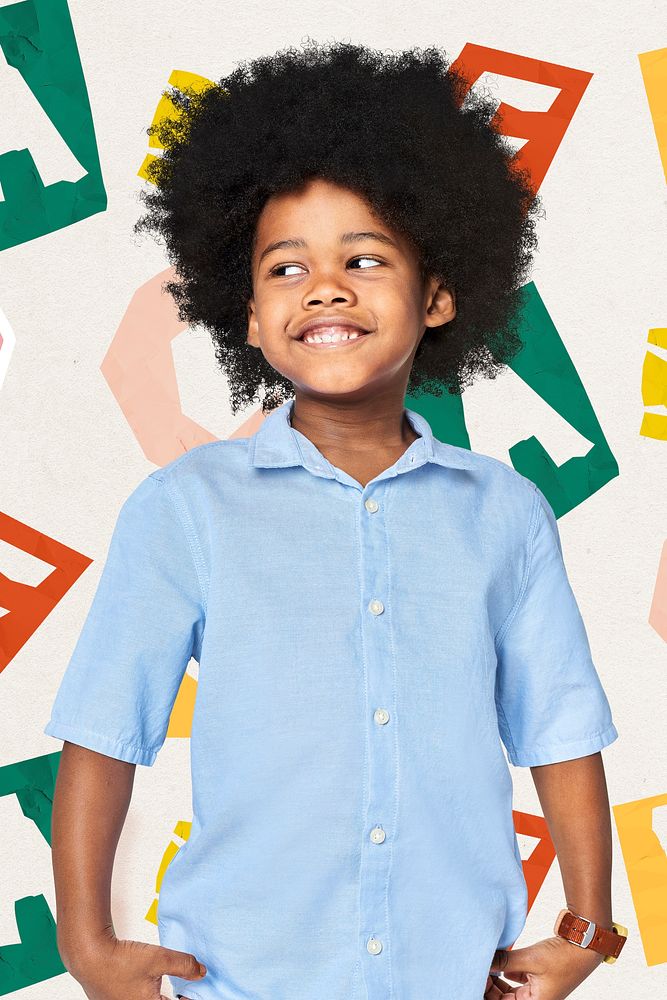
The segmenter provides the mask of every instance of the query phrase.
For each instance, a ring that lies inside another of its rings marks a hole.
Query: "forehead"
[[[280,229],[279,236],[303,236],[308,242],[318,234],[325,237],[338,236],[338,232],[350,227],[362,225],[385,231],[389,235],[393,234],[390,227],[375,213],[366,199],[355,191],[321,178],[316,178],[308,181],[298,189],[273,195],[265,203],[257,223],[257,240],[273,238]]]
[[[297,189],[272,195],[266,202],[257,222],[253,251],[254,260],[270,244],[276,241],[302,240],[310,248],[325,246],[337,249],[347,233],[370,231],[386,235],[401,252],[410,254],[411,249],[405,237],[382,219],[374,210],[364,196],[356,191],[323,178],[311,178]],[[350,242],[348,237],[343,242]]]

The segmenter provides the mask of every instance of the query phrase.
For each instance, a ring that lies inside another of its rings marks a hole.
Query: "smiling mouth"
[[[331,325],[331,327],[320,327],[311,331],[307,331],[298,341],[308,346],[322,348],[338,348],[358,342],[373,331],[364,331],[358,328]]]

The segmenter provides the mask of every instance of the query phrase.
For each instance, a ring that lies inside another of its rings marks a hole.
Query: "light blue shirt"
[[[197,1000],[440,1000],[481,1000],[495,949],[513,944],[526,922],[527,891],[512,815],[512,782],[503,746],[514,766],[542,765],[596,753],[618,737],[566,571],[554,512],[535,484],[498,459],[438,441],[420,413],[405,411],[419,438],[365,487],[326,459],[309,439],[290,425],[293,398],[269,414],[252,438],[218,440],[194,448],[142,480],[121,507],[100,581],[44,732],[124,761],[151,766],[165,739],[170,713],[191,657],[200,665],[191,735],[193,828],[164,874],[158,904],[160,944],[194,954],[209,970],[196,982],[170,976],[175,991]]]

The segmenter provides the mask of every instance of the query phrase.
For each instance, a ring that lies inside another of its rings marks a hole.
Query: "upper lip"
[[[306,332],[309,332],[319,327],[330,327],[335,326],[348,327],[353,329],[357,329],[365,333],[370,332],[360,324],[346,316],[338,315],[322,316],[322,315],[307,321],[298,328],[294,339],[301,339]]]

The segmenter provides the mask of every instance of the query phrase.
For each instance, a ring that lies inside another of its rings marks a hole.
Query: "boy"
[[[519,347],[511,299],[530,259],[535,205],[525,179],[509,170],[510,151],[487,123],[493,107],[477,97],[460,110],[461,85],[436,49],[388,56],[344,43],[284,52],[240,68],[202,95],[182,98],[182,118],[162,126],[149,215],[140,223],[164,234],[183,280],[169,287],[184,319],[209,325],[236,411],[264,388],[263,411],[273,408],[255,435],[198,446],[145,478],[122,505],[95,597],[45,730],[64,741],[52,818],[60,955],[92,1000],[159,1000],[161,977],[168,973],[177,996],[196,1000],[430,1000],[516,997],[562,1000],[602,961],[602,953],[557,936],[508,952],[525,923],[527,891],[512,819],[512,783],[500,740],[514,765],[530,766],[558,855],[569,909],[610,929],[611,824],[600,750],[618,737],[565,569],[554,512],[539,489],[505,463],[437,440],[424,416],[404,407],[406,389],[461,390],[464,378],[506,362]],[[115,938],[109,900],[112,859],[127,809],[136,764],[151,765],[165,738],[171,708],[191,656],[200,664],[191,736],[193,831],[164,874],[158,906],[160,947]]]

